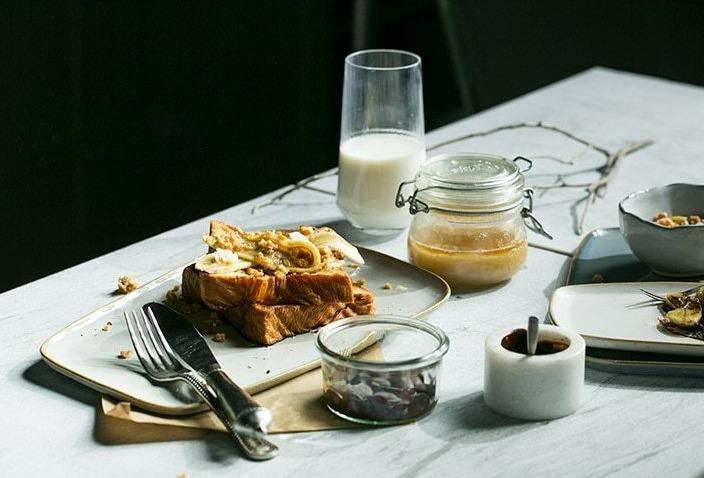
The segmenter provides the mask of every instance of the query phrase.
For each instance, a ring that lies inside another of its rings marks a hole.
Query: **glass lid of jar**
[[[524,197],[523,191],[525,182],[523,174],[529,167],[522,171],[516,163],[518,159],[511,161],[496,155],[468,153],[464,154],[447,154],[434,157],[421,167],[415,181],[417,195],[431,207],[448,211],[483,212],[501,211],[511,209],[520,205]]]
[[[504,187],[522,179],[522,173],[517,164],[499,156],[484,154],[447,154],[434,157],[423,165],[419,172],[419,177],[424,179],[429,184],[453,186],[458,189],[490,189],[498,187]]]

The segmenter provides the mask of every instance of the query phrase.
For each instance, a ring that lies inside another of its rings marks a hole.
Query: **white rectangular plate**
[[[154,386],[146,377],[140,363],[134,356],[127,360],[118,359],[119,350],[133,349],[123,318],[123,311],[134,310],[151,301],[163,301],[168,291],[181,282],[182,266],[78,320],[45,341],[40,350],[45,361],[55,369],[97,390],[117,398],[127,400],[144,409],[167,414],[187,414],[202,410],[204,406],[178,387]],[[291,337],[269,347],[255,345],[245,340],[230,326],[224,325],[217,331],[224,331],[228,338],[223,344],[211,340],[214,330],[201,329],[219,362],[235,381],[252,393],[264,390],[317,367],[319,363],[319,356],[314,344],[316,334],[312,332]],[[439,277],[405,262],[372,250],[359,248],[367,263],[350,273],[356,279],[366,278],[368,288],[375,294],[377,314],[391,314],[412,317],[424,315],[441,305],[450,296],[449,286]],[[101,330],[108,321],[113,324],[109,331]],[[382,286],[389,281],[393,287],[387,291]]]
[[[661,296],[669,292],[682,291],[693,287],[697,283],[689,282],[639,282],[635,283],[612,283],[573,285],[560,288],[553,293],[550,303],[550,318],[556,325],[573,330],[583,336],[588,346],[609,349],[680,355],[704,356],[704,342],[669,332],[658,325],[658,317],[662,314],[656,306],[637,306],[649,299],[639,290],[642,288]]]

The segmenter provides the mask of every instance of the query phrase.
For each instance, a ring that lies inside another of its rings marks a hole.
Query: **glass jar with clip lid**
[[[485,288],[507,281],[521,268],[527,257],[526,220],[533,230],[551,238],[532,214],[533,190],[525,187],[524,173],[532,168],[532,161],[519,156],[512,161],[496,155],[468,154],[448,154],[437,156],[422,165],[414,180],[401,183],[397,191],[396,206],[400,208],[408,204],[410,213],[413,217],[408,236],[408,249],[411,262],[444,278],[455,290]],[[404,188],[414,185],[413,194],[404,198]],[[522,170],[518,163],[525,163]]]

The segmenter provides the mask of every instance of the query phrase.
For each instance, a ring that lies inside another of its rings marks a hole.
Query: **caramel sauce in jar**
[[[417,227],[409,233],[408,243],[409,259],[418,266],[435,273],[443,278],[455,289],[474,289],[490,287],[508,280],[521,268],[527,258],[527,242],[521,225],[510,231],[495,228],[457,227],[453,228],[431,227]]]
[[[527,252],[527,245],[526,241],[517,242],[511,246],[488,250],[477,251],[469,250],[453,250],[435,247],[418,242],[409,237],[408,245],[410,260],[419,267],[431,271],[444,278],[451,286],[459,288],[483,288],[492,286],[508,280],[517,272],[526,260]]]

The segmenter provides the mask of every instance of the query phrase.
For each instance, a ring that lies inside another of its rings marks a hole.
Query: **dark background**
[[[10,0],[0,4],[0,188],[0,233],[4,262],[0,292],[250,198],[336,165],[343,57],[355,49],[380,47],[412,50],[423,57],[426,126],[429,130],[598,64],[704,86],[704,3],[695,1],[408,0],[174,1],[110,1]]]

